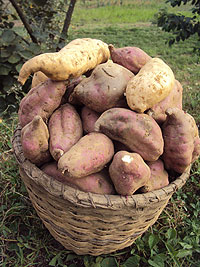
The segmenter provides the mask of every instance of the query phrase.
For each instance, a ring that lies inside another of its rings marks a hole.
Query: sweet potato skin
[[[53,81],[49,78],[48,80],[31,89],[25,97],[21,100],[18,113],[20,125],[23,127],[31,121],[37,115],[41,116],[46,123],[48,119],[56,108],[58,108],[61,102],[61,100],[65,92],[66,88],[66,87],[64,82],[59,82]]]
[[[161,125],[166,120],[167,116],[165,112],[168,108],[171,108],[176,107],[180,109],[182,109],[182,96],[183,88],[181,84],[178,80],[175,79],[174,87],[167,97],[160,102],[156,104],[152,107],[151,106],[150,110],[146,113],[151,116],[155,119],[157,123]]]
[[[193,161],[193,157],[195,140],[198,136],[198,129],[195,122],[194,118],[189,114],[177,108],[170,108],[166,110],[167,118],[162,127],[164,141],[165,145],[164,148],[164,152],[162,156],[165,166],[166,170],[172,170],[178,173],[183,173],[192,162]]]
[[[114,146],[111,140],[105,135],[101,133],[92,132],[84,136],[62,156],[60,158],[58,161],[58,169],[63,173],[72,177],[80,178],[102,170],[106,164],[110,161],[114,153]]]
[[[89,192],[99,194],[106,194],[110,195],[112,194],[116,194],[114,187],[109,177],[109,173],[104,170],[99,171],[101,172],[94,173],[87,176],[79,179],[62,174],[62,172],[58,170],[56,161],[54,161],[49,163],[45,164],[41,167],[41,170],[48,175],[54,178],[60,182],[66,184],[67,184],[72,187],[80,190],[85,192]]]
[[[109,47],[111,58],[113,62],[123,66],[124,67],[128,69],[135,74],[137,74],[139,71],[151,58],[148,54],[141,49],[137,47],[128,47],[116,48],[111,44],[107,47]]]
[[[40,71],[39,71],[35,73],[34,74],[32,79],[31,88],[37,87],[36,86],[45,81],[49,78],[48,77]]]
[[[99,117],[100,115],[100,114],[89,108],[85,106],[83,106],[83,108],[81,110],[81,116],[83,128],[84,132],[87,133],[94,132],[94,127],[95,123]]]
[[[137,75],[130,80],[127,85],[126,92],[126,96],[128,105],[131,109],[140,113],[144,112],[158,103],[168,96],[174,86],[175,78],[173,72],[169,66],[165,62],[159,58],[152,58],[141,68]]]
[[[136,153],[130,153],[126,151],[120,151],[115,154],[111,163],[109,167],[109,172],[111,179],[112,180],[117,193],[126,196],[131,195],[137,190],[146,184],[147,182],[150,178],[150,170],[149,168],[140,155]]]
[[[82,123],[79,115],[75,108],[71,104],[67,103],[63,105],[62,105],[56,110],[54,111],[49,120],[48,124],[49,132],[50,136],[49,145],[50,152],[52,156],[56,161],[67,151],[81,138],[83,134]]]
[[[124,94],[128,81],[135,75],[124,67],[114,63],[110,60],[105,63],[98,65],[93,71],[90,77],[86,78],[82,81],[76,87],[69,100],[71,102],[73,98],[79,101],[89,108],[95,111],[100,113],[108,109],[116,106],[124,98]]]
[[[70,78],[75,78],[80,76],[87,71],[94,68],[99,64],[105,62],[109,59],[110,55],[108,45],[100,40],[88,38],[80,38],[74,40],[70,42],[58,52],[41,54],[30,59],[24,63],[19,73],[18,81],[23,85],[31,73],[39,71],[43,72],[45,75],[53,80],[60,81],[66,80]]]
[[[49,134],[47,126],[39,115],[35,116],[33,120],[24,127],[21,132],[21,142],[23,151],[25,158],[29,159],[31,162],[39,166],[50,160],[51,158],[49,151],[48,142],[49,138]]]
[[[95,131],[104,133],[105,134],[112,139],[120,142],[127,146],[132,152],[136,152],[142,156],[144,160],[150,161],[154,161],[158,159],[163,152],[164,143],[162,135],[161,129],[158,125],[153,118],[146,114],[139,114],[133,111],[122,108],[113,108],[103,112],[95,124]]]
[[[158,159],[157,161],[151,162],[147,162],[148,167],[149,166],[151,173],[150,179],[147,182],[140,190],[140,191],[144,193],[159,189],[160,189],[168,185],[169,183],[168,174],[164,167],[164,162],[163,164],[162,160]]]

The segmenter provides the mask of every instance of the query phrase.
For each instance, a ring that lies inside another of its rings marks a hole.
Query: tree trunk
[[[25,17],[20,7],[18,6],[16,1],[14,0],[9,0],[15,9],[21,20],[25,27],[27,31],[30,36],[31,40],[35,43],[38,44],[38,42],[36,38],[33,34],[32,30]]]
[[[76,2],[76,0],[71,0],[69,6],[68,11],[67,11],[63,27],[60,38],[59,43],[65,40],[68,35],[68,31],[70,24],[73,12]]]

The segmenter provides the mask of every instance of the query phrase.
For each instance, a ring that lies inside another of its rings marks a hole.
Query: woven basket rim
[[[147,205],[151,206],[153,202],[158,202],[163,200],[167,198],[182,187],[186,182],[190,176],[190,172],[191,166],[188,167],[187,170],[167,186],[166,186],[161,189],[155,190],[147,193],[133,194],[132,196],[110,195],[103,195],[92,193],[88,193],[71,187],[58,181],[46,174],[35,165],[25,158],[23,152],[21,142],[21,127],[19,123],[15,130],[12,138],[12,142],[13,152],[15,156],[16,160],[19,165],[30,179],[36,183],[41,186],[41,190],[46,190],[51,194],[58,197],[68,201],[78,206],[98,208],[116,209],[120,209],[126,206],[134,206],[137,208],[142,208],[147,206]]]

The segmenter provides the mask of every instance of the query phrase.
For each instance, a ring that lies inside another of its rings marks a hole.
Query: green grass
[[[0,211],[1,220],[0,225],[0,245],[1,249],[0,266],[7,267],[23,267],[30,266],[45,267],[49,266],[66,267],[84,266],[88,267],[121,266],[119,267],[146,266],[163,267],[167,266],[194,267],[199,266],[200,251],[199,247],[200,231],[200,222],[199,218],[200,210],[200,186],[199,182],[200,172],[200,161],[196,161],[192,168],[190,179],[182,189],[175,193],[155,224],[140,238],[131,246],[115,253],[98,257],[88,256],[77,256],[72,251],[67,251],[52,237],[44,226],[33,208],[24,185],[20,178],[17,164],[12,152],[11,139],[17,123],[17,114],[13,114],[11,118],[0,121],[0,160],[1,164],[0,175],[0,198],[1,202]],[[94,25],[92,17],[86,18],[88,24],[81,26],[81,17],[87,11],[82,11],[79,24],[76,16],[69,32],[69,40],[81,37],[87,37],[98,38],[117,47],[128,46],[137,46],[141,48],[153,57],[157,56],[162,58],[173,69],[175,76],[183,86],[183,104],[186,111],[193,115],[198,125],[200,125],[200,95],[199,64],[197,56],[193,52],[193,47],[197,41],[195,37],[170,47],[166,43],[171,34],[162,31],[153,24],[144,25],[138,16],[137,24],[129,23],[120,19],[115,22],[103,23],[103,19]],[[160,3],[160,1],[146,1],[146,6]],[[139,5],[143,1],[133,1]]]

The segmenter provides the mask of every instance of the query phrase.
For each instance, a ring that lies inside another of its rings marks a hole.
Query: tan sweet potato
[[[92,132],[84,136],[73,146],[66,152],[64,154],[58,161],[58,169],[63,173],[69,176],[78,178],[86,176],[99,171],[103,169],[106,164],[110,161],[114,153],[114,147],[112,141],[105,135],[101,133]]]
[[[50,136],[49,145],[50,152],[52,156],[56,161],[67,151],[82,137],[83,133],[82,123],[79,115],[75,108],[71,104],[67,103],[65,104],[60,106],[51,116],[48,123],[49,132]]]
[[[30,59],[24,63],[19,73],[18,81],[23,85],[31,73],[34,73],[38,71],[41,71],[47,76],[53,80],[59,81],[66,80],[70,78],[78,77],[87,71],[94,68],[99,64],[105,62],[109,59],[110,55],[108,45],[100,40],[88,38],[80,38],[74,40],[70,42],[58,52],[41,54]]]
[[[71,95],[69,101],[76,99],[91,109],[97,112],[102,112],[110,108],[115,107],[118,103],[120,101],[124,98],[124,94],[128,81],[135,75],[124,67],[114,63],[110,60],[105,63],[98,65],[93,71],[90,77],[86,78],[78,84]]]
[[[147,162],[148,167],[149,166],[151,173],[150,179],[147,182],[140,190],[140,191],[144,193],[159,189],[160,189],[168,185],[169,183],[168,174],[166,170],[164,168],[164,162],[163,164],[162,160],[158,159],[157,161],[153,162]]]
[[[38,166],[43,164],[51,159],[48,146],[49,134],[47,126],[39,115],[35,116],[33,120],[24,127],[23,128],[21,132],[21,142],[23,151],[25,158],[29,159],[30,161]]]
[[[116,194],[114,187],[111,180],[110,181],[109,174],[104,169],[99,172],[91,174],[85,177],[83,177],[79,179],[62,174],[62,172],[58,170],[56,161],[53,162],[45,164],[41,167],[41,170],[48,175],[54,178],[62,183],[67,184],[72,187],[81,190],[81,191],[94,193],[101,194],[107,194],[111,195],[112,194]]]
[[[132,152],[136,152],[142,156],[144,160],[150,161],[154,161],[158,159],[163,152],[164,143],[161,130],[159,126],[153,118],[146,114],[139,114],[131,110],[126,109],[122,108],[113,108],[103,112],[95,124],[95,131],[103,133],[112,139],[119,141],[127,146]]]
[[[194,148],[196,139],[198,143],[198,129],[195,122],[194,118],[189,114],[177,108],[169,108],[166,112],[167,116],[166,120],[162,126],[163,136],[165,145],[164,146],[164,152],[162,156],[165,166],[166,170],[173,170],[179,173],[183,173],[192,162],[194,158],[197,159],[198,155],[198,151],[196,152]]]
[[[123,66],[131,71],[135,74],[137,74],[141,68],[142,67],[148,62],[151,58],[148,54],[141,49],[137,47],[128,47],[116,48],[111,44],[108,46],[109,48],[112,61],[118,64]]]
[[[126,151],[120,151],[115,154],[111,163],[109,167],[109,172],[111,179],[118,194],[126,196],[131,195],[138,189],[146,184],[150,178],[150,169],[139,154],[135,153],[130,153]]]
[[[130,80],[127,85],[126,92],[127,103],[131,109],[140,113],[144,112],[158,103],[168,96],[174,86],[175,78],[173,72],[169,66],[162,60],[158,58],[152,58],[141,68],[137,75]]]
[[[41,116],[45,122],[46,122],[56,108],[60,105],[61,101],[66,89],[65,83],[63,82],[51,81],[53,80],[49,79],[48,80],[31,89],[25,97],[21,100],[18,113],[19,119],[19,121],[22,127],[23,127],[28,123],[37,115]]]
[[[147,113],[149,115],[153,117],[157,122],[157,123],[161,124],[165,121],[167,116],[165,112],[168,108],[176,107],[180,109],[182,109],[182,94],[183,90],[182,86],[178,80],[175,80],[175,82],[174,86],[172,90],[167,97],[160,102],[151,107]]]
[[[87,133],[94,132],[94,126],[97,119],[99,118],[100,114],[89,108],[85,106],[84,106],[81,111],[81,116],[83,128],[84,132]]]
[[[40,71],[39,71],[35,73],[34,74],[32,80],[31,88],[33,88],[40,84],[41,83],[47,80],[48,78],[45,74]]]

